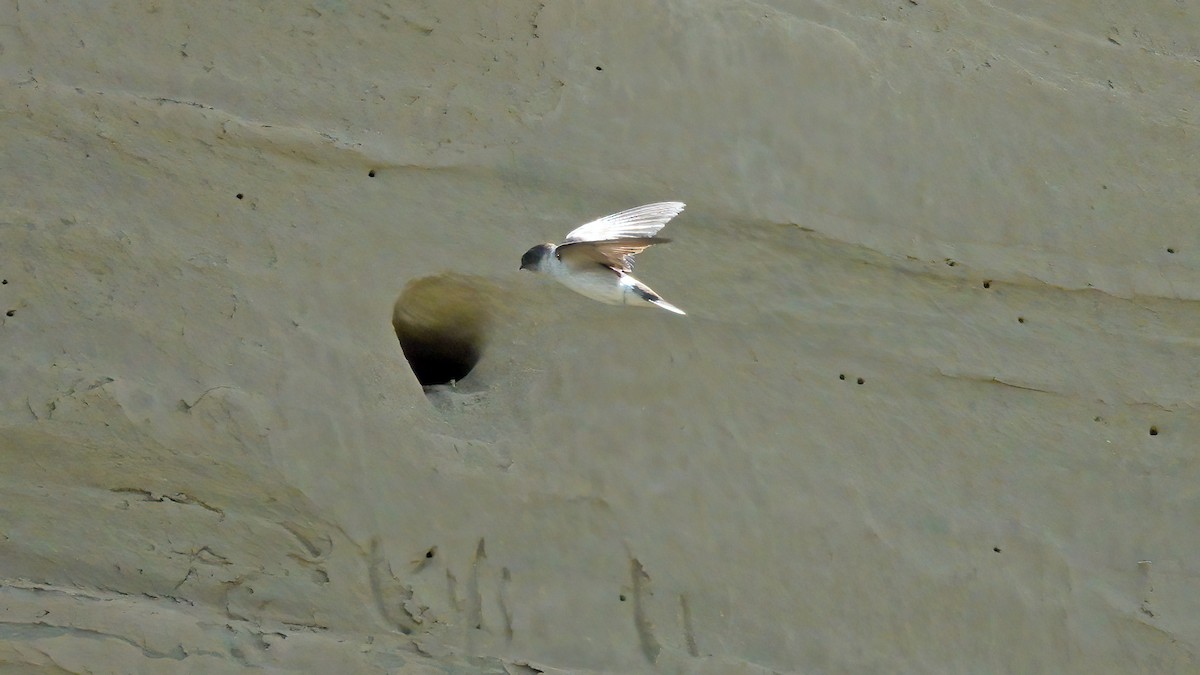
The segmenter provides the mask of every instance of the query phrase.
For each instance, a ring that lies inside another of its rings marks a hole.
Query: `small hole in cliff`
[[[996,553],[1000,553],[1001,551],[1002,550],[998,547],[994,547],[993,550]]]
[[[372,178],[376,177],[376,171],[373,169],[368,172],[368,176]]]
[[[13,317],[15,314],[15,310],[9,310],[5,313],[7,317]]]
[[[1152,436],[1156,436],[1159,432],[1156,426],[1151,426],[1149,430],[1149,434]]]
[[[600,66],[598,65],[594,67],[596,71],[601,71],[604,69]]]
[[[432,549],[427,550],[425,554],[425,558],[428,559],[432,559],[435,555],[435,548],[430,548]]]
[[[622,602],[624,602],[626,601],[626,597],[624,594],[620,594],[619,596],[619,600]]]
[[[1169,254],[1173,254],[1176,252],[1175,248],[1171,247],[1169,247],[1166,249]]]
[[[4,280],[0,280],[0,285],[6,285],[9,283],[7,279],[2,279]]]
[[[991,281],[984,281],[982,285],[984,289],[990,289],[991,285]]]
[[[858,385],[861,385],[865,383],[865,382],[864,378],[859,377],[856,381]]]
[[[1023,316],[1019,316],[1017,319],[1018,323],[1024,324],[1025,323],[1025,319]]]
[[[844,381],[846,378],[845,374],[843,373],[838,375],[839,379]]]
[[[236,199],[240,200],[244,199],[244,194],[242,193],[237,193],[236,195]]]
[[[496,294],[492,284],[483,278],[451,273],[415,279],[407,284],[394,306],[392,323],[403,352],[419,383],[424,386],[440,385],[463,380],[481,359],[491,322],[492,299]]]

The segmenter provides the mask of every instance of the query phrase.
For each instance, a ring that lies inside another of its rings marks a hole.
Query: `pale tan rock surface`
[[[297,672],[1176,672],[1194,669],[1200,641],[1200,227],[1200,11],[1194,3],[771,2],[577,2],[15,3],[0,6],[0,278],[0,468],[0,670],[16,672],[235,672],[257,666]],[[599,305],[517,268],[522,251],[604,213],[667,198],[690,206],[664,233],[675,242],[642,254],[637,275],[690,315]],[[392,332],[393,303],[408,282],[441,273],[478,276],[499,291],[479,366],[457,385],[421,390]]]

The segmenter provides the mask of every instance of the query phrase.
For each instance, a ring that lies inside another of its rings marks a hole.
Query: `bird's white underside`
[[[571,270],[554,256],[549,256],[542,269],[556,280],[574,291],[592,299],[608,304],[626,304],[625,298],[629,290],[628,274],[617,280],[618,272],[599,266],[595,266],[595,271],[581,272]]]
[[[543,271],[568,288],[591,299],[610,305],[626,305],[652,307],[656,306],[683,315],[687,313],[662,299],[657,302],[650,301],[632,290],[639,286],[653,295],[659,295],[646,285],[628,274],[620,273],[598,266],[594,272],[583,273],[571,270],[555,257],[551,256],[543,265]]]

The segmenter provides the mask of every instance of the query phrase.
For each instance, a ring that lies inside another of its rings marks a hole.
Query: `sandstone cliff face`
[[[310,672],[575,671],[1031,672],[1168,671],[1192,666],[1200,639],[1200,481],[1198,396],[1200,12],[1191,4],[1032,3],[700,1],[442,3],[317,1],[306,3],[10,3],[1,9],[0,338],[0,664],[50,672],[227,672],[258,666]],[[599,305],[516,268],[522,251],[602,214],[667,198],[689,203],[665,232],[674,242],[641,255],[638,275],[690,315]],[[452,334],[480,349],[474,370],[455,384],[421,388],[396,338],[393,315]],[[396,307],[406,286],[428,295]]]

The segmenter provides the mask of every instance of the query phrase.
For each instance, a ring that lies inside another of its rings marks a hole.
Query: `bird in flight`
[[[637,207],[603,217],[580,226],[568,234],[562,244],[545,243],[532,247],[522,256],[520,269],[544,273],[576,292],[603,303],[616,305],[655,306],[682,315],[684,311],[666,301],[654,291],[631,275],[634,256],[652,245],[671,241],[656,235],[667,223],[684,209],[685,204],[678,202],[658,202]]]

